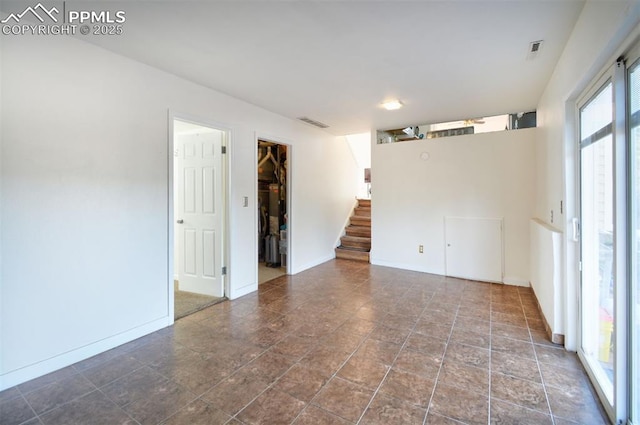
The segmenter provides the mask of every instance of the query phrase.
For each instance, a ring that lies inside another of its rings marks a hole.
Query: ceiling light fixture
[[[403,105],[403,103],[399,100],[390,100],[382,103],[382,107],[386,109],[387,110],[395,110],[400,109]]]

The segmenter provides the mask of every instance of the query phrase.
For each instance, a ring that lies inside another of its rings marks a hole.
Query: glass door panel
[[[629,231],[630,241],[631,284],[630,291],[631,295],[630,320],[631,339],[630,344],[631,373],[630,380],[631,397],[630,410],[632,422],[640,425],[640,373],[639,369],[640,363],[640,299],[638,295],[640,291],[640,60],[629,68],[628,80],[629,112],[628,116],[630,152],[630,182],[631,204],[630,218],[631,222]]]
[[[591,372],[610,405],[614,402],[613,380],[615,351],[614,336],[615,321],[614,300],[614,232],[613,155],[613,99],[612,84],[609,82],[580,109],[580,161],[581,205],[581,263],[582,267],[581,288],[581,317],[582,335],[581,350]]]

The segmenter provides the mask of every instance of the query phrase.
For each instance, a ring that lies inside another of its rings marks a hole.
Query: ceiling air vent
[[[540,40],[536,41],[530,42],[528,54],[527,55],[527,59],[534,59],[540,52],[542,48],[543,44],[543,40]]]
[[[329,126],[325,124],[315,120],[311,119],[307,117],[299,117],[298,119],[308,124],[324,129],[324,128],[328,128]]]

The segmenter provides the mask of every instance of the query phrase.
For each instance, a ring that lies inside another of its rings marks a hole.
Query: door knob
[[[183,224],[184,220],[183,222],[183,219],[180,219],[178,220],[177,221],[178,224]]]

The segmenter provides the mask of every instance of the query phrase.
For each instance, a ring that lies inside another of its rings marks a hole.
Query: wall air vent
[[[307,117],[299,117],[298,119],[308,124],[324,129],[324,128],[328,128],[329,126],[325,124],[315,120],[311,119]]]
[[[534,59],[540,52],[542,48],[543,44],[543,40],[537,40],[539,41],[534,41],[530,43],[528,52],[527,57],[527,59]]]

